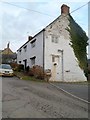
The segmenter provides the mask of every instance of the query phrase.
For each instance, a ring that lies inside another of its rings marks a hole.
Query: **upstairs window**
[[[27,50],[27,45],[22,48],[24,48],[24,52],[28,51]]]
[[[35,60],[36,56],[35,56],[31,58],[30,57],[31,63],[31,65],[34,66],[35,64]]]
[[[31,46],[32,48],[35,47],[36,43],[36,39],[35,38],[32,42],[31,40]]]
[[[52,62],[55,62],[55,56],[52,56]]]
[[[59,41],[58,36],[52,35],[52,42],[54,43],[58,43]]]
[[[19,51],[19,52],[21,56],[21,50],[22,52],[21,48]]]

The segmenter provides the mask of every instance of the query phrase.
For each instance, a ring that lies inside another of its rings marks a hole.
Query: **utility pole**
[[[7,50],[8,54],[7,52],[7,59],[8,57],[7,61],[9,62],[9,48],[10,42],[8,42],[7,46]]]

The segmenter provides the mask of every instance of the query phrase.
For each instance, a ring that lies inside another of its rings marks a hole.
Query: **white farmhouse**
[[[61,8],[61,15],[50,24],[47,26],[37,34],[33,37],[29,37],[29,40],[22,46],[17,50],[17,63],[22,64],[24,64],[25,68],[26,66],[30,66],[30,68],[34,65],[39,65],[41,66],[46,70],[50,69],[51,71],[51,76],[50,81],[64,81],[68,82],[73,81],[86,81],[86,78],[83,71],[79,66],[72,47],[70,45],[70,37],[69,32],[65,29],[69,27],[69,19],[68,21],[69,15],[69,7],[66,5],[62,5]]]

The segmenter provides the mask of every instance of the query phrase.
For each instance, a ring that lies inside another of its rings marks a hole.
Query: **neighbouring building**
[[[3,50],[0,50],[0,59],[1,57],[0,62],[1,63],[9,63],[16,62],[17,56],[17,54],[12,51],[9,47],[9,43],[8,42],[7,46],[8,47]]]
[[[73,46],[79,46],[74,44],[79,42],[72,42],[71,40],[73,36],[71,36],[72,27],[74,30],[81,30],[80,31],[80,36],[82,32],[85,38],[86,38],[86,42],[85,43],[87,43],[87,38],[86,34],[73,19],[69,13],[70,8],[66,5],[63,4],[61,7],[61,15],[51,23],[38,33],[34,36],[29,38],[29,40],[17,50],[17,63],[22,64],[24,64],[24,67],[29,66],[30,68],[35,65],[39,65],[42,66],[45,71],[50,70],[51,70],[51,76],[49,80],[52,81],[64,81],[68,82],[73,81],[85,81],[87,80],[84,73],[83,69],[82,68],[84,67],[80,67],[80,65],[85,66],[86,64],[87,63],[83,64],[86,59],[86,56],[82,54],[85,59],[82,61],[78,61],[82,59],[78,58],[81,54],[77,55],[77,51],[76,50]],[[79,36],[79,31],[76,31],[75,34],[75,35]],[[81,46],[81,42],[83,42],[83,40],[79,39]],[[72,21],[73,22],[75,26],[74,27],[72,24]],[[87,45],[85,44],[85,51]],[[76,29],[78,28],[76,27],[80,28],[78,29]],[[87,51],[83,52],[86,53],[86,52]],[[80,54],[80,51],[79,52]]]

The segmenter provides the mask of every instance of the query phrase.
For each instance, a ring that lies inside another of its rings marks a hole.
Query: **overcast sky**
[[[10,41],[10,47],[15,53],[19,47],[27,41],[28,35],[34,36],[37,33],[51,22],[58,17],[61,13],[61,12],[60,8],[62,4],[67,4],[70,8],[70,12],[77,9],[79,7],[80,7],[88,2],[90,0],[73,0],[73,2],[70,2],[70,0],[24,0],[17,0],[14,2],[15,0],[1,0],[5,2],[1,2],[0,0],[0,49],[2,49],[6,48],[8,42]],[[87,5],[76,11],[71,14],[74,19],[86,32],[88,35],[88,3]],[[14,5],[11,5],[12,4]]]

